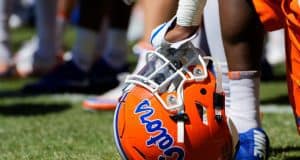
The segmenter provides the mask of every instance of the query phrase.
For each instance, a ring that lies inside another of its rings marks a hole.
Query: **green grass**
[[[285,68],[284,64],[280,64],[275,66],[274,67],[274,77],[275,77],[273,81],[263,82],[261,83],[260,94],[261,100],[261,104],[270,104],[285,105],[289,104],[288,99],[287,91],[287,87],[285,77]]]
[[[37,101],[33,97],[30,102],[5,103],[4,105],[1,105],[0,132],[0,137],[1,141],[0,148],[1,152],[0,159],[80,159],[118,159],[118,155],[113,145],[112,130],[112,112],[105,112],[97,114],[88,113],[81,111],[80,102],[70,103],[67,99],[56,101],[57,97],[52,100],[51,96],[47,103],[43,102],[49,97],[39,97]]]
[[[23,159],[27,160],[56,159],[65,159],[92,160],[96,159],[105,160],[109,160],[120,159],[114,144],[113,138],[112,127],[113,112],[107,112],[93,113],[84,111],[80,108],[82,100],[91,95],[77,94],[69,94],[39,95],[35,96],[21,95],[16,92],[25,84],[35,79],[11,79],[9,80],[0,80],[0,159],[7,160]],[[297,135],[292,114],[287,113],[285,114],[264,114],[263,124],[270,137],[271,143],[271,160],[293,160],[300,159],[300,137]],[[284,66],[280,65],[275,67],[276,80],[269,82],[263,82],[261,86],[261,104],[271,104],[284,105],[288,104],[286,87],[284,79]],[[25,39],[29,39],[32,35],[34,30],[25,28],[14,30],[12,38],[14,50],[18,48]],[[66,36],[67,48],[70,48],[74,39],[73,30],[70,30]],[[130,55],[130,62],[134,64],[135,58]]]
[[[269,136],[271,144],[271,155],[270,159],[273,160],[296,160],[300,159],[300,138],[296,131],[296,129],[294,121],[292,114],[264,114],[263,124]]]

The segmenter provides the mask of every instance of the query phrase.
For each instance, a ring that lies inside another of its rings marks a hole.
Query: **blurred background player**
[[[49,1],[45,0],[39,1],[27,0],[23,1],[15,0],[3,0],[0,5],[1,19],[0,25],[1,35],[0,35],[2,47],[0,57],[1,55],[2,59],[0,63],[2,67],[0,74],[5,77],[19,75],[17,76],[25,77],[31,74],[41,73],[45,73],[54,68],[57,63],[58,45],[59,42],[57,37],[56,30],[56,10],[57,0]],[[15,27],[22,25],[31,25],[35,22],[38,34],[38,36],[31,41],[30,40],[31,47],[29,50],[27,44],[25,50],[21,49],[14,57],[11,53],[10,44],[10,39],[9,41],[10,34],[9,29]]]
[[[63,37],[60,33],[62,29],[58,27],[57,16],[57,10],[58,0],[47,1],[49,0],[35,0],[35,6],[36,28],[37,36],[35,36],[29,41],[24,44],[17,52],[14,58],[15,69],[18,75],[22,77],[27,77],[32,75],[37,76],[43,75],[55,68],[58,64],[62,62],[62,56],[61,45]]]
[[[72,55],[70,60],[58,66],[48,74],[44,76],[38,81],[34,83],[26,85],[23,89],[23,92],[28,93],[44,93],[67,92],[100,92],[115,87],[119,82],[116,77],[117,74],[123,72],[128,71],[127,58],[126,54],[128,45],[126,39],[126,31],[131,8],[117,1],[101,1],[93,0],[89,1],[79,0],[77,6],[77,11],[75,14],[75,20],[77,24],[76,29],[76,36],[71,53]],[[105,30],[105,23],[108,18],[109,29],[103,32],[105,36],[99,36],[101,28]],[[102,45],[105,46],[104,50],[96,48]],[[107,39],[98,40],[99,38],[107,37]],[[119,18],[121,14],[123,18]],[[115,9],[119,12],[114,12]]]
[[[221,59],[228,61],[228,70],[227,63],[223,64],[222,68],[224,80],[222,80],[226,98],[226,114],[231,118],[239,133],[240,141],[240,147],[238,151],[236,159],[263,159],[267,158],[269,145],[267,134],[262,129],[259,113],[259,95],[260,73],[260,62],[263,51],[264,31],[263,27],[258,17],[252,4],[247,1],[234,0],[226,1],[214,1],[214,4],[211,4],[214,11],[217,11],[216,7],[219,6],[220,12],[219,14],[220,18],[221,33],[226,57],[212,56],[218,60]],[[205,1],[196,1],[180,0],[177,15],[176,24],[157,28],[154,32],[156,33],[153,38],[153,43],[157,46],[161,43],[168,46],[168,43],[174,43],[180,41],[189,37],[197,31],[197,28],[200,24],[202,11]],[[210,23],[209,19],[204,23]],[[207,5],[213,1],[208,1]],[[163,31],[167,31],[165,36]],[[163,38],[167,41],[165,44]],[[209,40],[209,32],[207,37]]]
[[[13,28],[16,28],[27,25],[28,26],[32,26],[34,22],[34,16],[33,12],[34,4],[33,0],[23,0],[22,2],[19,0],[2,0],[0,3],[0,18],[1,16],[0,23],[0,77],[8,77],[12,76],[14,72],[13,71],[14,62],[12,56],[11,44],[10,40],[11,34],[10,30]]]
[[[131,19],[132,24],[130,27],[137,27],[132,25],[140,25],[144,26],[143,31],[143,35],[139,39],[135,45],[133,46],[133,50],[134,54],[138,56],[137,64],[131,73],[137,73],[145,64],[145,52],[149,50],[153,50],[152,46],[149,42],[152,30],[160,24],[166,21],[175,15],[177,4],[173,2],[173,0],[156,1],[146,0],[139,0],[135,5],[135,9],[131,15],[131,17],[135,17],[134,13],[135,14],[141,14],[144,16],[139,19]],[[98,97],[89,98],[83,102],[83,108],[89,110],[112,110],[116,107],[118,100],[119,96],[121,96],[123,87],[124,87],[123,83],[127,74],[131,74],[130,73],[119,75],[120,85]],[[131,28],[128,30],[131,31]],[[118,2],[121,3],[123,2]]]

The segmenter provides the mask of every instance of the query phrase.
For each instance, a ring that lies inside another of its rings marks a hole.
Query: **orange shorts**
[[[283,15],[281,11],[280,4],[281,0],[252,0],[257,13],[258,14],[260,19],[264,26],[264,29],[267,31],[271,31],[276,30],[283,27]]]
[[[270,31],[275,30],[281,28],[285,28],[286,54],[286,64],[287,78],[289,93],[289,97],[291,105],[292,105],[298,128],[300,134],[300,2],[297,0],[253,0],[255,8],[266,31]]]

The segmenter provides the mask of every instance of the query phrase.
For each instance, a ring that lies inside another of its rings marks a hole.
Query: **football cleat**
[[[239,138],[240,142],[239,147],[237,150],[236,156],[235,159],[238,160],[264,160],[268,159],[269,147],[270,147],[269,140],[267,135],[262,129],[258,128],[255,128],[243,133],[241,133],[239,134]]]
[[[194,47],[191,42],[181,43],[177,49],[173,48],[159,48],[155,51],[149,51],[146,58],[147,62],[140,72],[128,76],[125,81],[126,86],[116,108],[114,118],[114,136],[117,148],[120,154],[123,159],[145,160],[146,159],[176,159],[181,160],[186,159],[191,160],[196,159],[225,160],[233,158],[236,144],[238,139],[236,130],[225,114],[224,105],[224,95],[221,89],[220,73],[215,75],[207,69],[209,58],[200,56],[201,50]]]
[[[88,111],[97,111],[110,110],[114,110],[116,107],[118,103],[118,98],[122,95],[122,91],[124,87],[124,85],[125,77],[129,74],[127,73],[121,73],[118,75],[118,79],[120,83],[118,86],[99,96],[97,97],[92,97],[87,99],[83,101],[83,109],[87,110]]]
[[[90,87],[89,88],[90,92],[95,93],[101,93],[106,92],[109,90],[118,86],[120,82],[117,76],[122,73],[127,73],[129,69],[129,65],[127,64],[125,64],[119,68],[115,68],[113,67],[107,62],[103,59],[99,59],[93,65],[89,72],[88,78]]]
[[[23,87],[22,92],[34,94],[39,93],[62,93],[66,92],[71,93],[98,93],[106,91],[117,86],[120,83],[117,79],[117,74],[127,71],[127,65],[119,69],[114,69],[107,63],[103,60],[99,59],[92,67],[90,71],[86,72],[81,69],[77,66],[73,60],[69,60],[55,68],[55,69],[44,76],[36,82],[28,84]]]
[[[36,82],[30,83],[25,85],[22,90],[23,93],[37,94],[44,93],[53,93],[74,92],[83,92],[87,89],[89,85],[88,80],[88,73],[87,73],[83,71],[72,61],[68,61],[63,64],[59,66],[41,78],[41,79]]]

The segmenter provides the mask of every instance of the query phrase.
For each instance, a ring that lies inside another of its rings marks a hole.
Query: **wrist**
[[[187,38],[191,36],[196,33],[199,27],[200,26],[181,26],[177,24],[174,28],[167,32],[167,33],[165,37],[166,41],[171,42],[171,43],[186,39]]]

